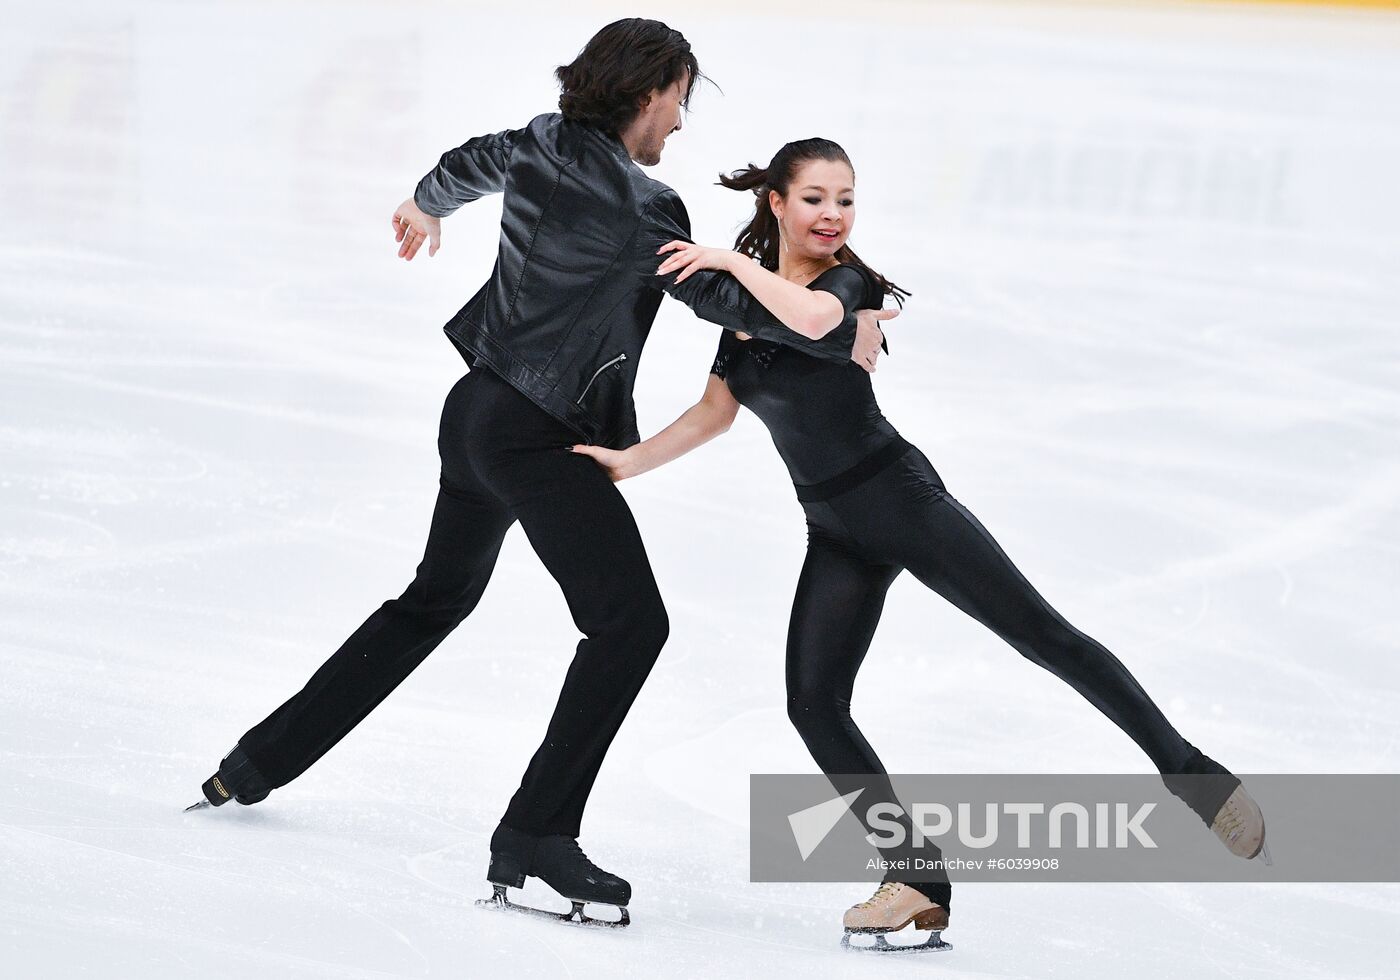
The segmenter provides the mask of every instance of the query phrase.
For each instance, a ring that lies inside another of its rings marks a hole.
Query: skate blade
[[[941,940],[941,930],[931,931],[928,940],[922,943],[903,945],[889,942],[884,933],[864,933],[848,930],[842,937],[840,946],[845,950],[857,952],[882,953],[914,953],[943,951],[953,949],[952,945]],[[858,945],[851,942],[853,936],[864,936],[873,935],[873,945]]]
[[[1259,854],[1266,866],[1272,867],[1274,863],[1266,843],[1261,841]]]
[[[493,883],[493,895],[489,898],[475,901],[476,907],[517,913],[575,925],[608,928],[624,928],[630,924],[630,917],[626,907],[617,907],[621,916],[616,920],[601,919],[588,916],[584,911],[584,902],[571,899],[572,907],[568,913],[555,912],[517,904],[510,901],[506,894],[506,886]]]
[[[212,808],[212,804],[206,799],[197,802],[185,808],[183,812],[190,812],[206,808]]]

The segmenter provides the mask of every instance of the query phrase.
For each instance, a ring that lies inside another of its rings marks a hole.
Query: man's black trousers
[[[403,596],[383,603],[312,677],[304,688],[239,740],[243,750],[274,788],[295,779],[375,708],[476,606],[489,580],[506,530],[518,519],[536,553],[561,587],[577,628],[583,633],[545,736],[501,822],[527,834],[577,836],[584,806],[605,754],[666,640],[669,622],[632,513],[616,487],[592,458],[568,450],[580,437],[488,370],[476,369],[457,382],[446,399],[440,429],[441,481],[425,555]],[[553,686],[535,674],[513,679],[544,694]]]

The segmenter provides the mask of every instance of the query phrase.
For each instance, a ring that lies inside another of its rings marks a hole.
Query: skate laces
[[[592,862],[582,850],[577,840],[573,838],[568,838],[565,846],[570,852],[574,854],[591,870],[600,874],[605,874],[602,870]]]
[[[892,882],[886,882],[881,885],[870,899],[857,905],[856,908],[869,908],[881,903],[886,900],[893,899],[903,887],[902,883]]]
[[[1225,807],[1229,812],[1229,818],[1225,826],[1225,832],[1229,834],[1229,839],[1234,840],[1245,832],[1245,815],[1235,806],[1235,802],[1232,798]]]
[[[1214,828],[1216,832],[1231,841],[1236,840],[1244,830],[1244,820],[1233,798],[1227,800],[1216,820]]]

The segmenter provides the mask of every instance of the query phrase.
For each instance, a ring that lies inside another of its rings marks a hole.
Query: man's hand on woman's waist
[[[852,349],[851,359],[870,374],[876,370],[876,361],[881,351],[884,338],[878,321],[891,319],[899,315],[899,309],[868,309],[856,311],[856,339]]]

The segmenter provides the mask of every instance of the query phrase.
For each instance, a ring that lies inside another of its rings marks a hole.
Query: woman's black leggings
[[[880,774],[885,768],[850,716],[851,690],[878,623],[888,588],[903,569],[987,627],[1027,658],[1070,684],[1138,744],[1162,773],[1178,773],[1193,751],[1114,654],[1066,621],[1030,584],[977,519],[947,492],[933,466],[917,448],[912,448],[861,484],[819,501],[803,500],[810,538],[791,616],[786,665],[789,716],[818,765],[827,774]],[[946,904],[946,886],[932,889],[929,896]]]

